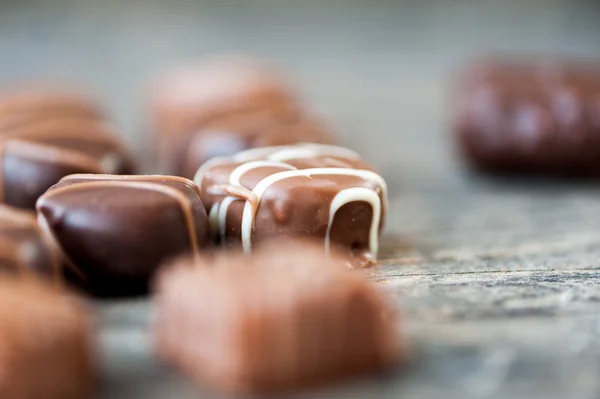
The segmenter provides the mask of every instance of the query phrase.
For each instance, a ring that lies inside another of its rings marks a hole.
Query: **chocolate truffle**
[[[456,138],[464,158],[475,168],[491,173],[506,174],[587,177],[600,177],[600,66],[600,62],[587,62],[552,60],[533,58],[518,58],[492,59],[478,63],[466,71],[461,83],[455,121]]]
[[[96,296],[107,297],[142,294],[147,291],[148,281],[161,262],[170,257],[185,252],[197,255],[209,242],[207,215],[200,197],[198,187],[190,180],[178,177],[164,176],[130,176],[81,174],[68,176],[47,191],[37,202],[38,221],[61,249],[66,259],[79,274],[79,279],[72,275],[84,289]]]
[[[298,115],[298,105],[291,86],[271,67],[252,59],[240,57],[210,61],[173,70],[157,82],[152,95],[150,107],[153,129],[157,133],[159,144],[159,160],[163,172],[180,173],[178,160],[185,149],[190,136],[208,124],[220,119],[243,118],[250,126],[243,129],[250,129],[281,120],[285,121]]]
[[[324,256],[321,248],[304,243],[298,246],[280,245],[262,249],[249,258],[234,254],[222,254],[211,260],[181,259],[161,271],[157,284],[157,319],[155,327],[156,349],[159,355],[201,385],[217,390],[240,393],[272,393],[318,385],[386,369],[397,361],[400,347],[395,324],[395,312],[381,291],[357,272],[348,270],[343,259]]]
[[[0,271],[17,274],[26,273],[33,271],[42,275],[47,276],[57,281],[61,281],[61,262],[60,251],[50,243],[37,224],[35,212],[22,210],[4,205],[0,205]]]
[[[16,207],[34,209],[36,200],[51,186],[67,175],[77,173],[131,173],[135,170],[131,157],[110,127],[103,122],[66,117],[62,118],[52,118],[48,117],[0,133],[0,201]]]
[[[195,180],[201,189],[203,201],[208,211],[213,239],[226,246],[241,246],[248,254],[254,246],[264,241],[275,238],[294,240],[306,238],[320,238],[324,244],[326,253],[335,248],[349,255],[354,266],[365,266],[376,262],[379,236],[383,226],[386,208],[386,182],[353,151],[335,146],[312,144],[299,144],[294,146],[263,147],[244,151],[228,158],[216,158],[203,165],[197,172]]]
[[[90,346],[91,342],[90,324],[84,308],[72,298],[67,296],[54,286],[45,284],[32,278],[0,276],[0,397],[10,399],[81,399],[90,397],[91,390],[94,381],[93,362]]]

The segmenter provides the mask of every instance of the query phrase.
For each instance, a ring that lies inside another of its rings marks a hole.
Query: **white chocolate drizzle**
[[[303,176],[308,177],[316,175],[330,175],[353,176],[372,181],[378,184],[382,191],[384,198],[387,196],[387,187],[383,179],[373,171],[342,168],[315,168],[280,172],[269,176],[260,181],[252,191],[256,196],[256,204],[254,207],[250,201],[246,202],[243,213],[241,230],[242,236],[242,247],[247,254],[251,251],[251,233],[258,206],[264,194],[268,188],[279,181],[290,178]],[[345,203],[356,201],[364,201],[369,202],[369,198],[354,199]],[[333,222],[333,218],[330,218],[327,230],[329,231]],[[373,213],[381,213],[382,209],[373,209]],[[375,248],[370,247],[370,251],[376,256]],[[340,207],[346,203],[339,205]]]
[[[226,238],[226,234],[227,214],[229,207],[232,202],[239,200],[238,198],[233,197],[229,196],[224,199],[221,203],[219,207],[217,218],[218,222],[217,226],[218,232],[219,237],[222,243]]]
[[[330,252],[330,240],[331,230],[337,211],[343,206],[354,201],[364,201],[369,203],[372,207],[373,213],[369,234],[369,246],[372,254],[376,255],[378,252],[378,229],[381,217],[381,200],[378,194],[368,188],[360,187],[354,187],[339,192],[333,199],[330,206],[329,219],[325,242],[325,250],[328,255]]]
[[[383,178],[373,171],[343,167],[335,167],[298,169],[285,161],[302,158],[327,157],[344,158],[354,160],[360,159],[359,155],[350,150],[336,146],[304,143],[293,146],[266,147],[247,150],[228,158],[220,157],[207,162],[198,169],[194,180],[201,188],[205,177],[213,168],[229,164],[241,164],[231,171],[228,180],[229,185],[237,189],[223,190],[221,185],[216,185],[206,188],[207,193],[224,195],[223,199],[213,204],[209,216],[211,232],[222,240],[226,238],[227,213],[231,203],[237,200],[245,200],[241,223],[241,239],[244,252],[250,253],[252,246],[252,232],[260,203],[268,188],[280,181],[294,177],[333,176],[342,176],[357,177],[372,183],[374,187],[357,186],[345,189],[337,193],[330,204],[328,224],[325,239],[326,254],[330,252],[331,229],[334,223],[336,214],[344,205],[354,202],[366,202],[371,206],[373,213],[369,230],[369,250],[372,257],[376,258],[379,245],[378,240],[381,217],[387,206],[387,186]],[[268,167],[289,169],[274,173],[260,180],[251,191],[241,184],[242,177],[251,170]]]

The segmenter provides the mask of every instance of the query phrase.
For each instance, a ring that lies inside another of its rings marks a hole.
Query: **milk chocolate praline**
[[[366,266],[374,263],[377,257],[380,233],[383,227],[386,209],[386,182],[353,151],[335,146],[312,144],[300,144],[292,146],[268,147],[247,150],[232,157],[216,158],[203,165],[196,174],[195,181],[200,186],[203,201],[208,210],[213,239],[228,247],[240,247],[249,254],[255,246],[272,239],[284,238],[291,241],[307,238],[318,238],[323,243],[326,254],[334,247],[347,255],[356,266]]]
[[[7,399],[80,399],[89,398],[94,384],[94,360],[92,355],[90,321],[82,304],[56,287],[33,278],[0,275],[0,397]]]
[[[196,185],[190,180],[178,177],[160,176],[75,175],[64,178],[44,194],[38,201],[37,206],[39,222],[60,248],[75,274],[70,277],[87,291],[99,297],[107,297],[144,294],[148,288],[148,281],[162,262],[172,256],[188,252],[197,255],[209,242],[206,213]]]
[[[305,243],[299,246],[279,244],[264,248],[249,258],[234,253],[197,261],[182,259],[161,271],[156,294],[157,314],[154,337],[157,351],[164,360],[176,367],[201,386],[224,392],[263,394],[294,390],[333,382],[383,370],[393,365],[398,358],[400,347],[395,324],[395,311],[381,292],[358,272],[346,270],[344,259],[323,256],[322,248]]]
[[[585,61],[543,58],[539,57],[498,57],[479,61],[465,71],[460,82],[458,104],[455,114],[455,132],[460,151],[467,162],[476,169],[495,174],[586,177],[600,177],[600,65],[600,61]]]

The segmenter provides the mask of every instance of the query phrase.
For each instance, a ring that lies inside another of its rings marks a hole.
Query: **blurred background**
[[[345,138],[347,144],[361,151],[392,180],[392,188],[400,180],[417,186],[435,184],[456,178],[445,130],[451,77],[468,58],[479,53],[501,50],[556,54],[596,55],[600,50],[600,4],[594,1],[576,0],[464,0],[387,1],[383,0],[281,0],[196,0],[148,1],[134,0],[0,0],[0,83],[39,78],[62,78],[82,83],[101,99],[138,153],[148,147],[151,136],[143,124],[142,108],[147,85],[153,76],[172,65],[220,53],[243,52],[262,56],[280,66],[294,80],[309,106],[330,120]]]

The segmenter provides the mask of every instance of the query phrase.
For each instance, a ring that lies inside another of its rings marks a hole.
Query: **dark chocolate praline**
[[[170,176],[140,176],[94,175],[68,175],[45,193],[37,202],[38,218],[40,224],[60,247],[68,263],[77,273],[69,277],[91,294],[101,297],[125,296],[146,294],[150,280],[161,263],[170,257],[189,252],[197,256],[209,242],[207,216],[196,185],[188,179]]]

